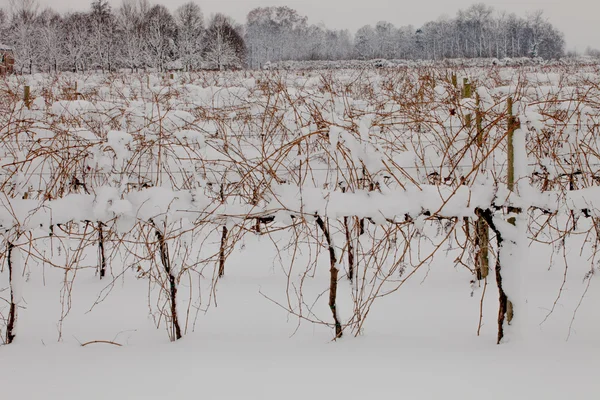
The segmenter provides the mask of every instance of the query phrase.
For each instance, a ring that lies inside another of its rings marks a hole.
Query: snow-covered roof
[[[12,50],[12,48],[8,46],[1,43],[0,44],[0,50]]]

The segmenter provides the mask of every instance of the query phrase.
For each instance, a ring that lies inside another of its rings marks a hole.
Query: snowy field
[[[504,67],[426,67],[323,71],[210,72],[186,74],[38,75],[0,80],[0,203],[0,386],[3,399],[157,399],[161,398],[274,399],[406,397],[412,399],[594,399],[599,392],[598,248],[600,223],[600,68],[592,65]]]

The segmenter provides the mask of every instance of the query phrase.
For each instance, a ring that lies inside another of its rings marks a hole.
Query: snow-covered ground
[[[90,313],[86,313],[104,286],[91,273],[79,277],[73,291],[73,308],[63,325],[63,342],[57,343],[57,322],[60,317],[59,299],[62,283],[60,274],[47,275],[45,287],[38,278],[25,294],[27,304],[21,315],[21,335],[16,343],[0,348],[0,380],[5,398],[34,399],[145,399],[206,397],[220,399],[340,398],[355,399],[395,396],[416,399],[562,399],[566,398],[593,399],[600,388],[598,369],[600,324],[597,317],[598,291],[596,277],[578,312],[568,340],[570,321],[587,283],[577,274],[571,278],[553,315],[543,324],[539,325],[552,305],[561,283],[563,270],[557,266],[548,272],[546,259],[535,256],[530,261],[527,273],[536,274],[536,286],[530,289],[527,304],[529,317],[526,338],[496,345],[497,294],[491,280],[486,295],[481,336],[476,336],[481,288],[471,296],[470,273],[453,267],[450,259],[433,267],[426,278],[420,273],[395,295],[381,300],[374,309],[368,327],[361,337],[345,337],[333,343],[330,328],[304,322],[297,331],[297,321],[260,294],[282,298],[286,278],[273,269],[268,256],[236,249],[228,265],[228,274],[218,285],[218,306],[197,317],[196,330],[175,343],[170,343],[162,329],[156,330],[148,314],[145,283],[129,276],[117,284],[110,296]],[[326,274],[324,270],[310,285],[313,290],[326,289]],[[114,340],[124,347],[103,344],[78,345],[93,340]],[[342,282],[342,291],[348,291],[349,282]],[[342,302],[341,311],[352,303]]]

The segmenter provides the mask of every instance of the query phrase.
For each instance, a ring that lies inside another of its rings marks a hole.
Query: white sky
[[[413,0],[409,1],[395,0],[243,0],[197,0],[206,17],[218,11],[231,16],[239,22],[244,22],[248,11],[258,6],[276,6],[285,5],[297,10],[300,14],[308,16],[310,24],[322,22],[330,28],[341,29],[345,28],[354,33],[357,29],[366,24],[374,24],[382,19],[399,26],[411,24],[417,27],[430,20],[434,20],[443,15],[455,16],[458,9],[466,8],[478,0]],[[523,16],[528,12],[543,8],[545,17],[565,34],[568,50],[574,49],[583,52],[588,45],[600,49],[600,0],[527,0],[523,1],[513,0],[496,1],[480,0],[482,2],[491,5],[497,10],[503,10]],[[90,0],[38,0],[42,6],[50,6],[58,11],[73,11],[89,9]],[[172,10],[189,0],[150,0],[153,4],[162,3]],[[7,8],[9,0],[0,0],[0,7]],[[117,7],[122,0],[110,0],[113,7]]]

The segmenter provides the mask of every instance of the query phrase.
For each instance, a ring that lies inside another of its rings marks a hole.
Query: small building
[[[11,48],[0,43],[0,76],[2,75],[9,74],[14,72],[14,54],[12,48]]]

